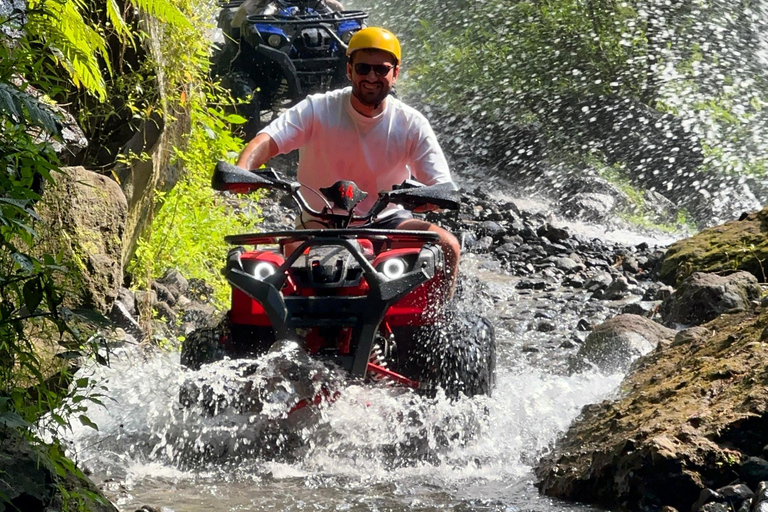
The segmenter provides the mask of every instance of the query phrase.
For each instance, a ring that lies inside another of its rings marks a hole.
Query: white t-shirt
[[[351,87],[320,94],[310,95],[262,130],[274,140],[280,153],[286,153],[299,148],[298,182],[302,184],[302,193],[312,207],[320,211],[325,204],[318,194],[320,188],[329,186],[340,180],[351,180],[370,195],[355,209],[358,215],[368,212],[376,200],[380,191],[391,190],[393,186],[411,178],[428,186],[452,181],[446,159],[426,118],[417,111],[391,96],[386,99],[384,111],[372,119],[361,115],[350,105]]]

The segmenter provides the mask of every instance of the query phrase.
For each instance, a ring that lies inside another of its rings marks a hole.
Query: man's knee
[[[458,260],[460,253],[460,244],[457,238],[450,232],[434,224],[418,219],[410,219],[405,221],[398,226],[398,229],[430,231],[437,233],[440,237],[440,243],[444,248],[446,250],[450,252],[454,260]]]

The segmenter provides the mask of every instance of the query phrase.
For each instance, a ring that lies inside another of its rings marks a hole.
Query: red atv
[[[460,195],[453,185],[422,186],[410,180],[390,191],[380,192],[376,203],[365,216],[356,216],[355,207],[368,195],[350,181],[341,181],[319,191],[328,205],[321,211],[312,210],[299,191],[299,183],[288,181],[271,169],[251,172],[220,161],[214,173],[213,188],[241,194],[268,187],[289,193],[302,209],[325,222],[330,228],[273,232],[227,236],[224,240],[238,247],[230,250],[224,275],[233,288],[231,308],[221,326],[191,332],[182,347],[181,363],[192,370],[227,357],[234,359],[261,356],[278,340],[296,340],[315,359],[335,363],[354,379],[392,382],[432,394],[440,386],[449,396],[489,394],[493,386],[496,354],[493,328],[486,319],[435,301],[445,280],[444,257],[435,232],[368,228],[373,218],[392,202],[411,209],[428,203],[443,209],[458,209]]]

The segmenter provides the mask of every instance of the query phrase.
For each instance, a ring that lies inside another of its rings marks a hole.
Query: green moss
[[[692,237],[672,244],[666,252],[661,269],[661,279],[670,284],[677,284],[694,272],[716,272],[728,270],[744,270],[753,274],[762,282],[766,281],[764,262],[768,259],[768,208],[739,221],[731,221],[719,226],[704,230]]]

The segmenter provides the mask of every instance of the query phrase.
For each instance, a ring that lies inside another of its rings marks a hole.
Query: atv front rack
[[[367,18],[368,14],[360,10],[351,10],[347,11],[342,11],[325,14],[315,14],[303,16],[283,16],[259,14],[248,15],[246,19],[249,23],[264,23],[272,25],[296,25],[329,22],[335,23],[347,21],[361,21]]]
[[[267,244],[277,244],[289,239],[297,241],[313,239],[318,237],[338,239],[350,239],[365,238],[375,241],[410,242],[418,241],[425,242],[436,242],[440,239],[438,234],[430,231],[410,230],[402,230],[368,229],[364,228],[358,229],[319,229],[286,231],[233,235],[225,236],[224,240],[228,243],[234,245],[251,245],[255,246]]]
[[[360,229],[356,230],[304,230],[259,234],[228,236],[227,242],[237,244],[249,244],[277,243],[282,239],[304,240],[286,259],[284,263],[270,276],[260,279],[245,271],[239,258],[226,270],[226,278],[230,284],[261,304],[275,333],[276,339],[290,339],[295,335],[296,329],[317,326],[346,326],[352,328],[350,355],[338,355],[336,362],[354,377],[363,378],[367,372],[370,354],[378,328],[389,308],[395,303],[417,287],[433,278],[442,259],[442,253],[438,246],[428,243],[422,246],[412,270],[395,279],[389,279],[377,271],[351,238],[381,236],[383,240],[397,235],[403,240],[415,240],[436,241],[439,237],[434,232],[420,231]],[[281,292],[288,278],[288,270],[307,249],[319,246],[343,246],[360,265],[369,288],[368,294],[364,296],[283,296]]]

